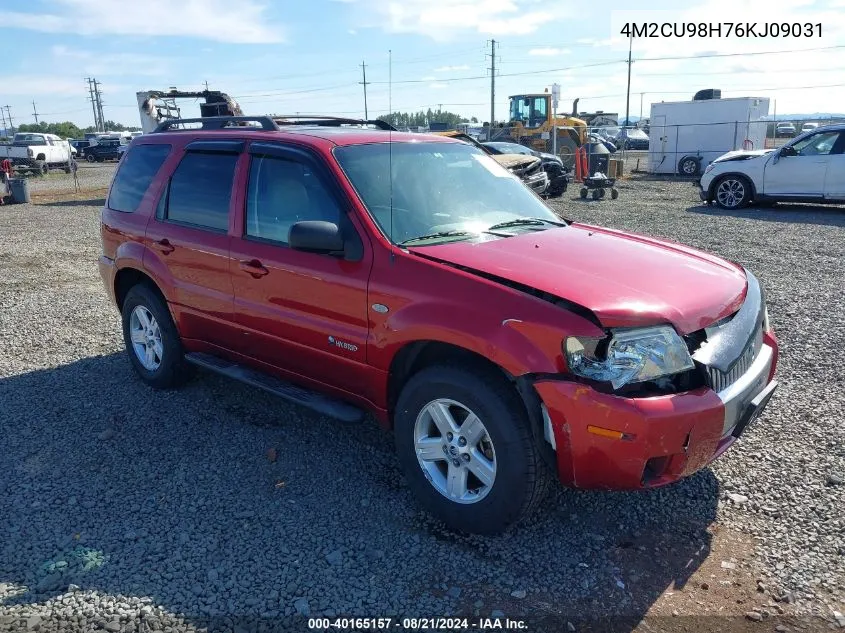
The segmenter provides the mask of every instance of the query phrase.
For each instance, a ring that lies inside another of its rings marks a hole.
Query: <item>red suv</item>
[[[135,140],[120,163],[102,213],[101,277],[122,315],[125,344],[138,376],[153,387],[176,387],[196,365],[244,381],[338,419],[359,421],[367,411],[394,434],[399,460],[410,487],[425,508],[457,530],[499,532],[532,510],[555,472],[563,484],[580,488],[639,489],[669,484],[706,466],[726,450],[761,412],[774,391],[778,350],[759,281],[741,266],[685,246],[562,219],[509,172],[476,147],[441,136],[403,133],[329,120],[306,125],[262,117],[216,117],[168,125]]]

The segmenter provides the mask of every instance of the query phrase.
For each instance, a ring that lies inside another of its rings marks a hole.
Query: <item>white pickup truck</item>
[[[16,133],[11,144],[0,145],[0,161],[9,158],[14,165],[39,169],[40,173],[45,173],[50,169],[60,168],[68,172],[70,171],[69,160],[73,153],[70,144],[57,135],[41,133]]]

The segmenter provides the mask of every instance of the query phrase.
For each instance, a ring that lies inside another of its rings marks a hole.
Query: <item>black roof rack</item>
[[[197,129],[206,130],[220,130],[235,127],[250,127],[237,124],[252,123],[258,123],[262,130],[279,130],[278,126],[270,116],[215,116],[213,117],[208,117],[181,119],[171,119],[164,121],[157,126],[153,132],[154,133],[169,131],[196,131]],[[178,125],[196,123],[201,124],[199,128],[186,128],[178,129]],[[175,127],[176,129],[170,130]]]
[[[277,125],[293,125],[314,126],[337,127],[344,125],[371,125],[380,129],[385,130],[398,131],[395,127],[384,121],[380,120],[370,120],[321,115],[295,114],[297,115],[274,115],[272,118]]]

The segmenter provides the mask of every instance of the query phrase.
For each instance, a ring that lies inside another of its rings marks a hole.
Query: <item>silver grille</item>
[[[712,367],[708,367],[707,369],[710,386],[714,391],[719,392],[727,388],[748,371],[760,352],[763,340],[763,333],[762,324],[759,324],[754,335],[732,368],[726,373]]]

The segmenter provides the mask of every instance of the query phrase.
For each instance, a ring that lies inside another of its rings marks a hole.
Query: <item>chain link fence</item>
[[[845,123],[845,118],[819,118],[810,120],[746,121],[732,121],[679,125],[657,125],[645,123],[637,126],[610,126],[590,128],[590,153],[609,151],[610,157],[625,160],[625,171],[694,177],[700,174],[711,161],[728,152],[738,150],[763,150],[781,147],[802,133],[828,125]]]

